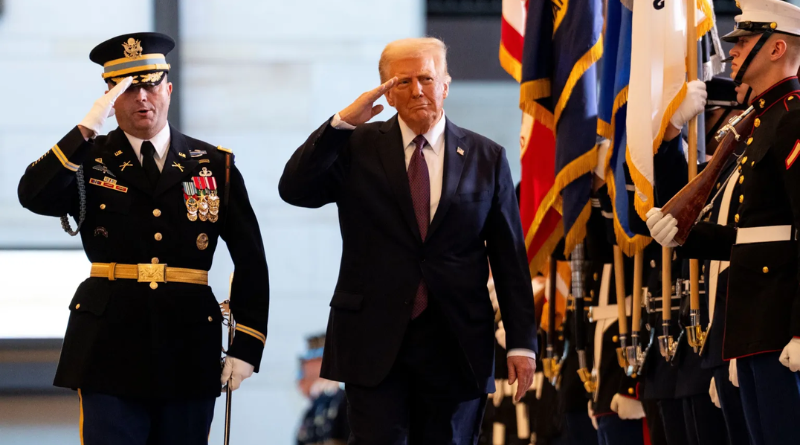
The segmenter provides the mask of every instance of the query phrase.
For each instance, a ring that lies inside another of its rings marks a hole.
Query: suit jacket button
[[[161,213],[160,209],[154,209],[153,211],[153,215],[156,217],[160,217],[162,212]]]
[[[156,234],[155,232],[154,239],[157,241],[161,241],[162,239],[163,238],[161,233],[157,232]]]
[[[102,210],[104,210],[106,207],[106,205],[104,204],[100,204],[99,208]]]

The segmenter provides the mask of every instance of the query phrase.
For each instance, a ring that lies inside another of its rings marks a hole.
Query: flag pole
[[[699,263],[698,259],[691,259],[690,264],[690,284],[689,288],[690,298],[690,325],[688,339],[695,352],[699,351],[705,341],[705,334],[701,325],[700,318],[699,283]],[[696,0],[687,0],[687,49],[688,81],[698,80],[697,41],[696,12]],[[697,174],[697,163],[698,117],[696,116],[689,121],[688,134],[688,180],[691,181]]]

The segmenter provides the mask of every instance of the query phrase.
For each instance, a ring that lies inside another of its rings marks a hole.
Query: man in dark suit
[[[278,188],[283,199],[293,205],[316,208],[332,202],[338,206],[343,248],[339,279],[332,299],[322,371],[323,378],[345,382],[351,427],[350,444],[475,444],[487,394],[494,391],[494,316],[486,285],[490,261],[507,336],[509,380],[518,382],[517,400],[533,382],[536,323],[530,276],[514,189],[504,149],[486,138],[459,127],[444,117],[442,106],[449,89],[445,45],[437,39],[408,39],[390,43],[382,53],[379,68],[383,85],[364,94],[313,133],[288,162]],[[386,122],[366,123],[384,108],[373,103],[383,95],[399,114]]]
[[[140,445],[162,443],[207,444],[216,399],[220,394],[220,383],[229,383],[234,390],[259,367],[267,332],[269,294],[267,265],[259,228],[242,177],[234,164],[231,151],[185,136],[166,122],[173,85],[168,79],[169,66],[165,57],[176,44],[169,36],[157,33],[132,33],[111,38],[91,50],[90,59],[104,67],[103,77],[109,89],[96,103],[84,119],[24,172],[18,188],[20,204],[36,213],[49,216],[74,215],[79,227],[71,231],[67,216],[62,216],[62,226],[73,235],[80,234],[87,257],[92,262],[90,276],[79,286],[69,307],[70,315],[54,385],[79,390],[81,444]],[[226,242],[235,267],[230,300],[237,333],[221,371],[220,356],[222,315],[208,282],[208,272],[220,238]],[[107,116],[115,113],[120,127],[106,135],[100,135]]]

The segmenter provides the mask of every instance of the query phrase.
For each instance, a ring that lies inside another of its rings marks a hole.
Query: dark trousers
[[[687,431],[688,445],[727,445],[728,441],[727,432],[724,419],[721,410],[714,405],[707,393],[690,397],[682,398],[684,420]]]
[[[588,415],[585,411],[564,412],[562,432],[553,442],[554,445],[598,445],[598,433],[594,428]]]
[[[417,318],[410,322],[397,358],[388,376],[377,387],[365,387],[347,384],[345,388],[348,401],[348,416],[351,429],[349,445],[473,445],[477,442],[487,398],[486,394],[480,391],[457,340],[448,327],[443,315],[431,298],[428,308]]]
[[[213,417],[215,398],[207,398],[192,400],[166,401],[141,401],[95,393],[84,393],[79,390],[80,408],[80,426],[81,444],[86,445],[112,444],[117,445],[164,445],[180,443],[186,445],[207,445],[209,432]]]
[[[735,387],[729,380],[729,376],[728,365],[715,368],[714,375],[714,379],[720,404],[728,435],[728,443],[731,445],[749,445],[750,441],[743,410],[739,388]]]
[[[663,421],[660,414],[660,408],[659,408],[657,399],[648,399],[642,400],[643,408],[646,416],[646,420],[648,427],[648,431],[651,445],[668,445],[664,429]]]
[[[597,417],[598,426],[597,435],[599,445],[644,445],[644,440],[643,426],[645,419],[631,420],[622,420],[615,414],[610,414]]]
[[[800,374],[792,372],[779,362],[780,351],[749,356],[737,359],[738,378],[743,409],[752,445],[778,445],[798,443],[798,427],[800,427]]]
[[[684,445],[689,443],[687,436],[682,404],[680,400],[676,399],[659,399],[658,404],[661,417],[667,442],[670,445]]]

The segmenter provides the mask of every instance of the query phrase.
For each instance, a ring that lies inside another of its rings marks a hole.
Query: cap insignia
[[[164,73],[163,71],[159,71],[161,72],[157,72],[146,74],[140,75],[140,78],[141,82],[145,83],[152,82],[156,82],[160,81]]]
[[[138,58],[142,55],[143,51],[141,46],[141,42],[130,37],[127,42],[123,42],[124,51],[125,57],[132,59]]]

